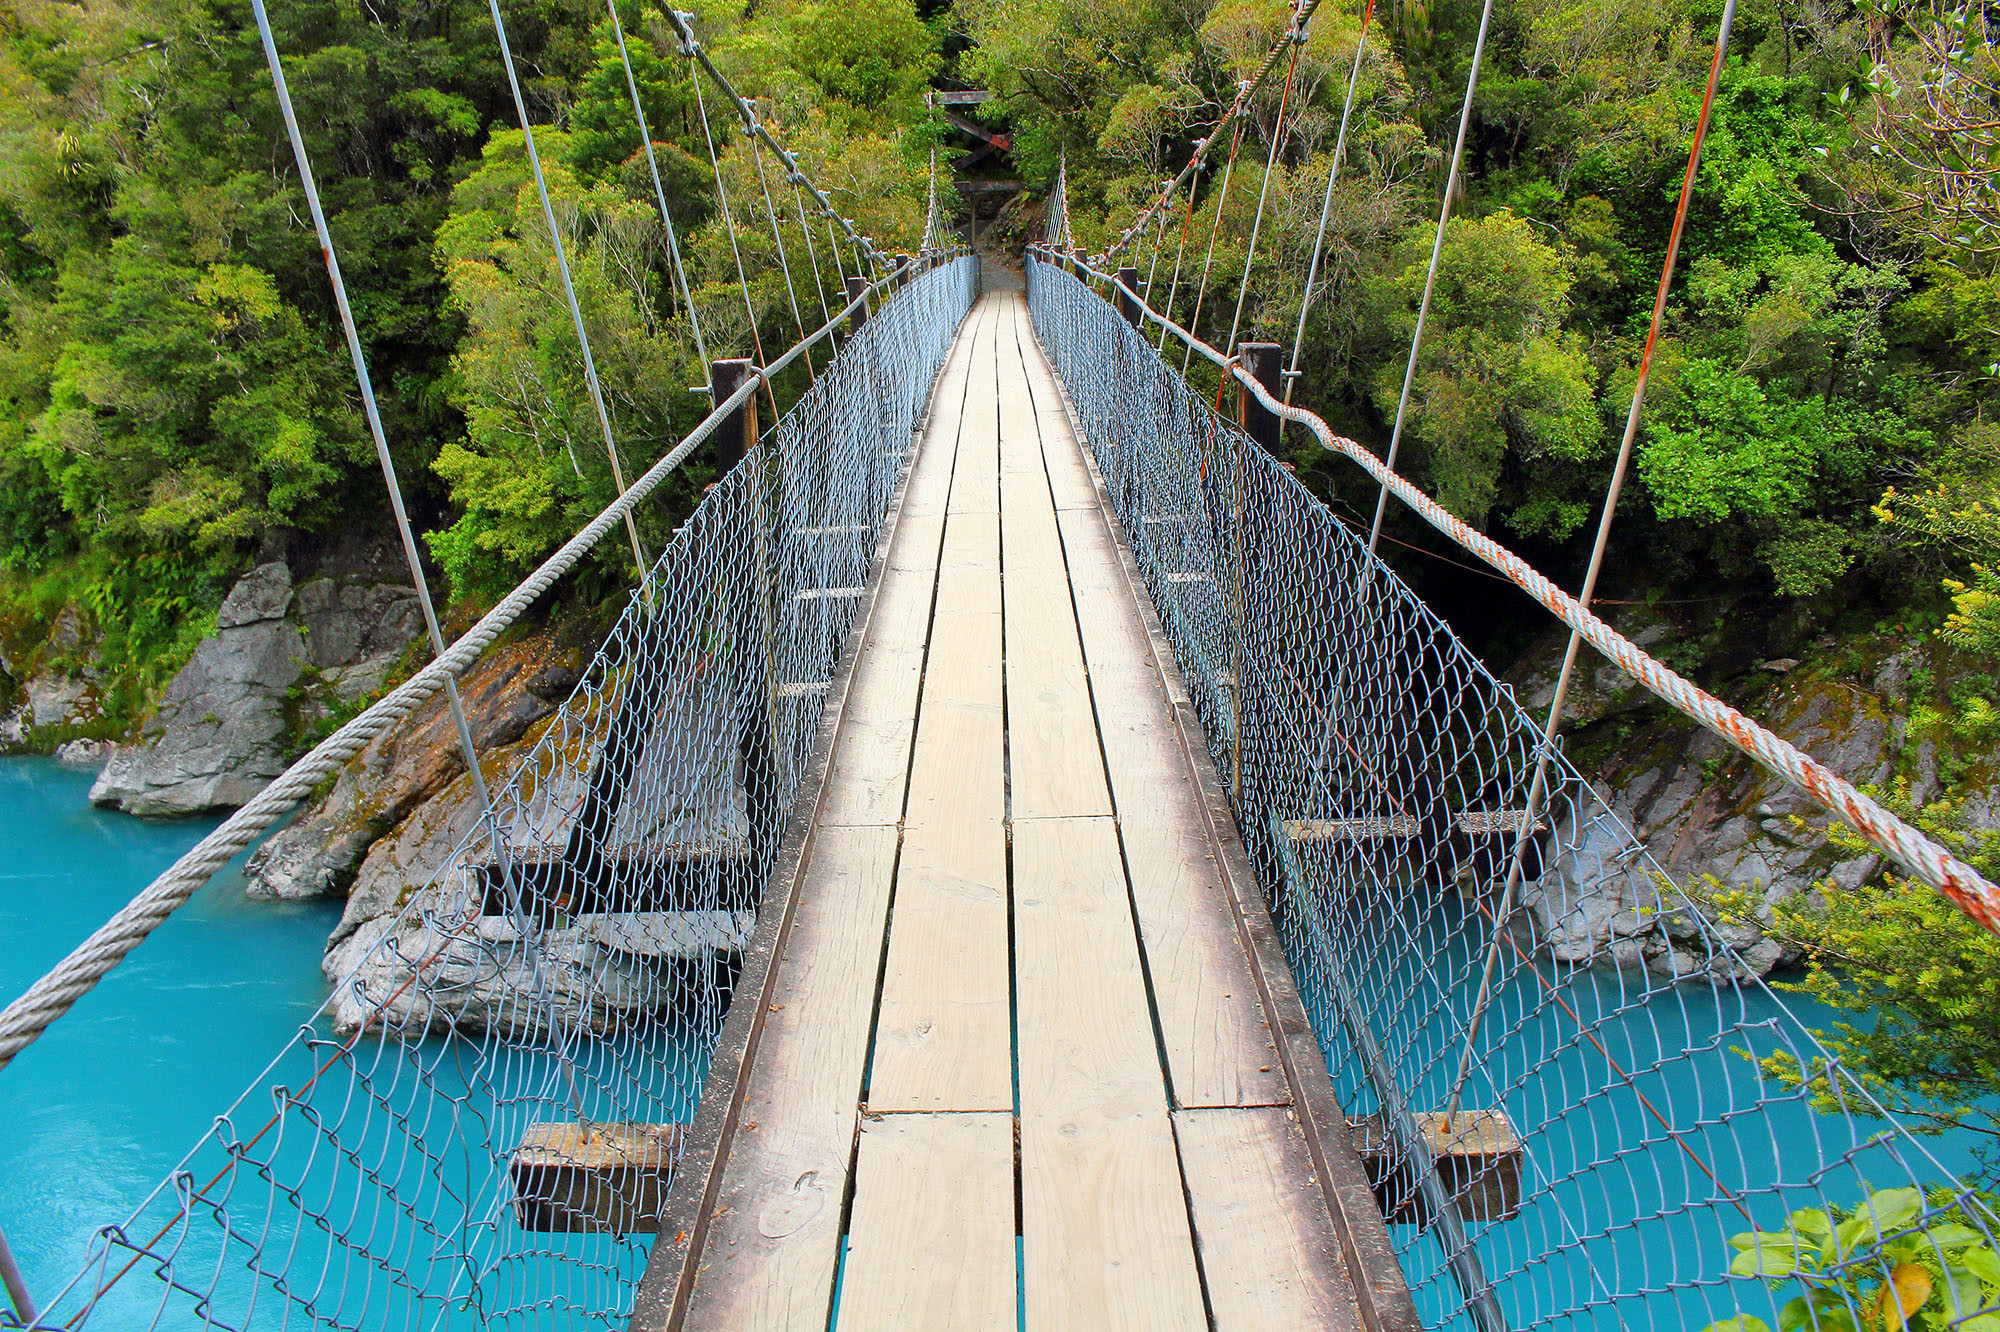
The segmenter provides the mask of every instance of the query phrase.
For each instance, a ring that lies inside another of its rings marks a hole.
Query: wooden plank
[[[952,812],[960,817],[907,828],[899,868],[867,1098],[870,1110],[1012,1110],[1013,1102],[1005,838],[997,806],[970,799]]]
[[[1197,793],[1131,593],[1100,512],[1065,510],[1059,521],[1069,559],[1083,644],[1099,709],[1102,740],[1176,1103],[1181,1106],[1284,1105],[1290,1098],[1202,819]]]
[[[1016,316],[1016,344],[1040,429],[1048,478],[1056,510],[1085,509],[1095,511],[1098,505],[1095,488],[1081,448],[1077,445],[1057,387],[1056,378],[1035,335],[1024,305]]]
[[[969,359],[967,390],[962,410],[957,454],[951,487],[950,512],[996,514],[999,508],[998,479],[999,435],[995,343],[999,323],[1000,305],[989,299],[978,313],[977,344]]]
[[[1040,1332],[1200,1332],[1207,1324],[1118,846],[1109,818],[1018,821],[1014,827],[1015,928],[1019,989],[1023,1282],[1028,1326]]]
[[[1096,738],[1096,722],[1069,590],[1069,578],[1043,463],[1040,433],[1030,411],[1009,429],[1003,442],[1003,468],[1014,457],[1020,462],[1002,474],[1001,556],[1005,574],[1002,587],[1006,616],[1006,666],[1011,814],[1015,819],[1110,814],[1111,806]],[[1008,347],[1000,365],[1004,423],[1009,402],[1025,409],[1029,402],[1017,351]]]
[[[741,1130],[723,1180],[686,1327],[727,1332],[754,1327],[763,1332],[824,1332],[829,1315],[847,1170],[852,1150],[896,846],[895,828],[830,828],[821,830],[799,891],[793,930],[744,1100]]]
[[[1302,1136],[1284,1108],[1182,1110],[1172,1117],[1216,1332],[1358,1332],[1360,1324],[1354,1292]]]
[[[957,435],[959,400],[963,398],[969,338],[961,338],[948,359],[931,424],[906,486],[897,531],[846,706],[842,733],[831,759],[821,819],[825,825],[889,824],[901,819],[907,777]]]
[[[1006,1113],[868,1115],[862,1124],[841,1301],[833,1332],[1013,1332],[1017,1325],[1016,1257],[1014,1245],[1014,1140],[1012,1115]]]

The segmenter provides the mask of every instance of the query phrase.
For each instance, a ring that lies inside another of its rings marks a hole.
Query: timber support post
[[[758,442],[758,417],[754,393],[734,410],[718,427],[715,437],[715,454],[718,479],[727,475]],[[725,359],[712,364],[713,402],[718,405],[728,400],[756,370],[750,359]]]
[[[1263,406],[1247,387],[1238,386],[1238,424],[1265,452],[1275,454],[1279,444],[1283,419]],[[1276,343],[1243,342],[1238,344],[1238,358],[1246,370],[1274,399],[1282,395],[1281,348]]]
[[[869,309],[865,298],[870,284],[864,276],[855,275],[845,278],[845,288],[848,304],[860,299],[863,303],[853,312],[850,328],[850,337],[854,333],[858,333],[869,317]]]
[[[1134,329],[1142,326],[1139,302],[1134,295],[1127,293],[1136,293],[1139,286],[1137,267],[1127,266],[1118,269],[1115,276],[1118,287],[1113,292],[1119,312]]]

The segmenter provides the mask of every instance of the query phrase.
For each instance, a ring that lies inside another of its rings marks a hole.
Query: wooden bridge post
[[[755,395],[753,394],[719,424],[714,439],[715,456],[718,478],[726,475],[757,443],[759,429]],[[721,404],[737,391],[754,370],[754,362],[748,359],[724,359],[712,364],[713,405]]]
[[[895,289],[899,290],[907,285],[912,275],[912,258],[907,252],[898,252],[895,258]]]
[[[1125,290],[1115,289],[1116,303],[1120,314],[1135,328],[1141,328],[1141,315],[1138,301]],[[1139,284],[1137,267],[1127,266],[1116,270],[1116,282],[1123,288],[1136,293]]]
[[[851,304],[858,299],[864,300],[862,305],[854,312],[850,326],[850,337],[859,331],[869,317],[868,305],[864,299],[870,285],[865,277],[859,274],[845,278],[845,287],[848,304]]]
[[[1239,407],[1238,418],[1241,428],[1265,451],[1275,454],[1281,437],[1282,419],[1261,404],[1248,388],[1239,385],[1238,396]],[[1238,344],[1238,356],[1247,371],[1274,398],[1281,395],[1281,347],[1274,343],[1243,342]]]

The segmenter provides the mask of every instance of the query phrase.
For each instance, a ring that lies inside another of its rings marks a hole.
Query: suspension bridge
[[[953,243],[935,200],[919,251],[893,257],[857,231],[675,14],[680,53],[755,154],[762,203],[799,340],[781,355],[711,356],[710,413],[628,486],[524,104],[516,103],[619,497],[466,634],[448,644],[425,597],[434,660],[295,764],[0,1015],[0,1065],[38,1038],[233,855],[372,739],[441,693],[455,716],[481,817],[441,870],[370,926],[323,1006],[150,1195],[102,1221],[67,1281],[32,1291],[0,1241],[8,1326],[755,1329],[1361,1329],[1700,1326],[1749,1314],[1775,1326],[1875,1326],[1915,1243],[1948,1274],[1944,1325],[1972,1327],[2000,1304],[2000,1284],[1960,1260],[1994,1238],[1987,1205],[1821,1046],[1621,823],[1554,742],[1563,700],[1533,717],[1374,550],[1299,483],[1272,451],[1285,429],[1307,433],[1572,630],[1662,699],[1777,773],[1990,928],[2000,926],[2000,890],[1846,782],[1623,639],[1575,597],[1451,514],[1291,398],[1275,344],[1208,345],[1173,317],[1184,253],[1162,274],[1165,209],[1310,20],[1308,0],[1193,163],[1103,256],[1076,246],[1060,176],[1024,285]],[[623,528],[639,573],[627,606],[569,701],[511,772],[486,774],[452,682],[608,534]],[[262,0],[253,7],[416,586],[427,583]],[[1673,967],[1549,946],[1567,918],[1602,906],[1678,925]],[[661,551],[644,550],[634,512],[698,448],[721,477]],[[1786,1219],[1823,1212],[1829,1299],[1795,1317],[1787,1267],[1731,1259],[1821,1240]],[[1788,1087],[1747,1065],[1741,1049],[1824,1069],[1817,1087]],[[754,342],[757,318],[720,166],[711,161]],[[695,307],[656,171],[652,177],[683,301]],[[1222,376],[1212,401],[1184,377],[1196,356]],[[777,385],[796,366],[807,382],[782,412]],[[1121,250],[1153,233],[1148,277]],[[636,141],[652,148],[633,84]]]

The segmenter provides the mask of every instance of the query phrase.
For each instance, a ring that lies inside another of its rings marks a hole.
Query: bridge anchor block
[[[1461,1110],[1448,1125],[1442,1112],[1418,1112],[1411,1117],[1435,1161],[1437,1177],[1465,1221],[1489,1222],[1509,1219],[1518,1212],[1521,1200],[1520,1184],[1524,1150],[1503,1110]],[[1430,1208],[1385,1116],[1378,1114],[1348,1121],[1353,1144],[1362,1161],[1383,1216],[1391,1224],[1430,1225]]]

